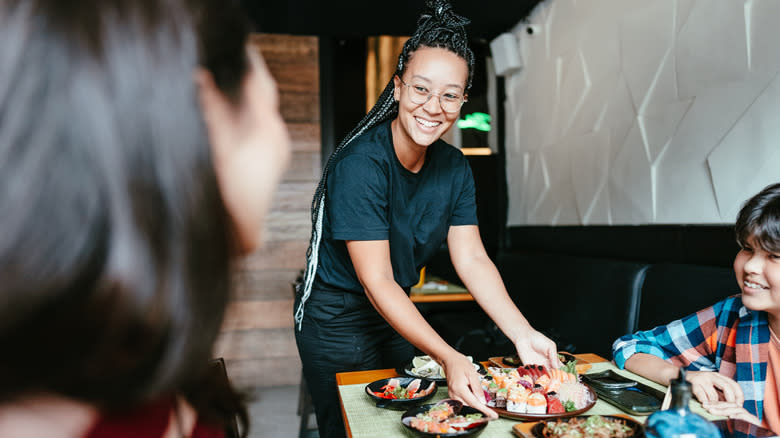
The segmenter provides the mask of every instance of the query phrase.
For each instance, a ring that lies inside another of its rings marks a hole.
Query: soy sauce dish
[[[427,404],[410,409],[403,414],[401,418],[402,424],[415,435],[426,438],[453,437],[476,437],[487,427],[489,420],[479,411],[463,404],[456,400],[446,399],[434,404]]]
[[[407,377],[398,377],[382,379],[369,383],[365,388],[366,393],[376,402],[376,406],[382,408],[390,408],[407,409],[412,406],[418,405],[430,399],[436,394],[437,386],[436,382],[427,379]]]

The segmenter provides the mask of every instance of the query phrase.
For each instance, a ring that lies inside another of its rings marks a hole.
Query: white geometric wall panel
[[[509,187],[508,225],[687,224],[733,223],[741,203],[766,185],[780,181],[780,50],[780,0],[550,0],[541,3],[513,31],[519,42],[523,68],[505,77],[507,179]],[[538,31],[530,35],[524,29],[533,24]]]

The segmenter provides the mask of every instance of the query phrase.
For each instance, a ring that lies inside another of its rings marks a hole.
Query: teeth
[[[750,282],[748,281],[744,281],[744,285],[747,287],[755,289],[765,289],[765,287],[759,284]]]
[[[431,122],[418,118],[416,118],[417,122],[427,127],[434,127],[439,125],[441,123],[439,122]]]

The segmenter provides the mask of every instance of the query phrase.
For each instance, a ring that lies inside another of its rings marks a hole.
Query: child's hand
[[[744,395],[741,388],[737,382],[730,378],[713,371],[687,371],[687,379],[692,385],[692,391],[696,398],[703,404],[713,404],[720,401],[724,401],[741,407],[744,402]],[[719,391],[723,394],[722,399],[719,395]]]
[[[761,421],[756,417],[748,412],[741,404],[723,401],[708,403],[703,403],[702,405],[709,413],[714,415],[725,416],[731,419],[738,419],[746,421],[756,425],[761,425]]]

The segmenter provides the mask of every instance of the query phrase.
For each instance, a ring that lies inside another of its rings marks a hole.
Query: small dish
[[[575,366],[578,374],[583,374],[592,368],[591,363],[583,359],[575,357],[573,354],[566,352],[559,352],[559,357],[561,360],[562,364],[566,365],[572,361],[577,361]],[[487,360],[498,367],[507,368],[517,368],[523,366],[522,362],[516,354],[515,355],[495,357],[490,358]]]
[[[459,431],[452,433],[430,432],[426,432],[416,429],[411,426],[411,420],[419,414],[423,414],[435,406],[442,403],[450,404],[453,408],[453,414],[458,415],[483,414],[475,408],[463,405],[460,401],[446,399],[434,404],[429,404],[423,405],[410,409],[403,414],[401,418],[402,424],[410,431],[416,435],[424,438],[453,437],[476,437],[486,428],[490,420],[483,418],[474,422],[473,425],[464,430]]]
[[[401,377],[389,378],[382,379],[369,383],[365,388],[366,393],[376,402],[376,406],[380,408],[407,409],[411,406],[417,405],[430,399],[436,394],[437,386],[436,382],[423,378]],[[375,394],[377,392],[382,392],[384,386],[388,384],[392,380],[396,380],[401,387],[406,388],[416,380],[420,380],[420,385],[418,393],[425,392],[427,393],[415,398],[403,399],[396,399],[380,397]]]
[[[440,375],[430,376],[424,376],[418,375],[412,371],[413,367],[411,360],[410,362],[400,367],[396,368],[396,372],[401,375],[416,378],[427,379],[435,382],[441,386],[446,386],[447,382],[445,377],[441,377]],[[479,374],[484,375],[488,372],[481,363],[477,362],[473,362],[476,370]]]
[[[614,421],[619,421],[632,429],[626,436],[626,438],[637,438],[644,437],[644,429],[642,424],[633,419],[621,416],[605,415],[601,415],[602,418]],[[536,438],[554,438],[557,437],[548,430],[547,421],[542,421],[535,424],[531,429],[532,436]],[[582,420],[586,420],[592,416],[579,416],[575,417],[557,419],[557,421],[569,422],[575,419]]]

